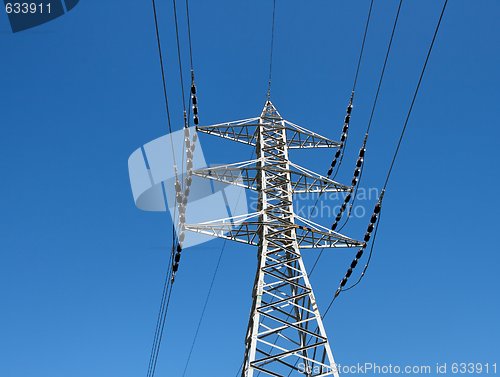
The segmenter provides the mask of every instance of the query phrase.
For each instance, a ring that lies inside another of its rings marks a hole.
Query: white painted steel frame
[[[361,243],[294,215],[292,192],[348,191],[349,188],[291,163],[288,157],[288,148],[338,147],[339,143],[335,142],[283,119],[269,100],[260,117],[210,126],[198,127],[198,131],[256,146],[257,160],[200,170],[195,173],[203,177],[256,189],[259,194],[258,211],[251,214],[193,225],[185,225],[188,230],[225,238],[258,246],[258,265],[253,292],[253,300],[245,343],[245,353],[241,377],[253,377],[260,373],[271,376],[338,376],[330,346],[300,252],[300,248],[337,247],[359,247]]]

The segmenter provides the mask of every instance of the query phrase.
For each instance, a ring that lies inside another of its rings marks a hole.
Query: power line
[[[408,111],[393,157],[384,183],[383,190],[384,192],[386,190],[391,174],[403,140],[407,127],[420,87],[433,47],[440,27],[441,23],[448,1],[449,0],[445,0],[440,15],[431,43],[429,47],[423,67]],[[368,259],[362,273],[356,282],[351,286],[342,290],[345,291],[350,290],[359,284],[365,275],[371,261],[375,244],[377,232],[381,220],[380,216],[375,229],[375,230],[373,239],[370,250]]]
[[[170,267],[165,275],[165,279],[160,306],[157,318],[157,322],[154,339],[150,355],[150,360],[149,362],[147,376],[151,376],[152,371],[153,367],[157,362],[155,361],[157,352],[159,335],[161,329],[165,311],[168,308],[165,306],[167,298],[167,293],[169,292],[170,280],[171,282],[170,273]]]
[[[154,376],[155,371],[168,309],[173,287],[175,273],[177,270],[184,237],[183,231],[178,236],[177,246],[175,248],[175,236],[173,226],[173,244],[171,260],[171,265],[165,281],[155,335],[148,373],[148,376]],[[184,86],[182,62],[178,20],[177,13],[176,0],[173,0],[173,11],[174,15],[177,48],[177,52],[183,109],[184,119],[184,147],[188,156],[187,167],[187,175],[183,183],[186,183],[186,188],[184,192],[184,198],[181,197],[179,204],[179,218],[182,223],[184,214],[182,210],[187,204],[186,200],[189,192],[191,169],[192,171],[192,155],[197,135],[193,135],[193,144],[187,144],[189,137]],[[194,81],[192,50],[188,0],[186,0],[186,13],[188,28],[189,51],[192,76]],[[195,88],[193,80],[191,91],[192,91],[193,112],[197,118],[197,105]],[[178,201],[181,185],[176,175],[176,201]],[[156,6],[153,0],[153,5],[155,17],[155,25],[157,26]],[[184,154],[182,157],[182,171],[184,171]],[[159,39],[159,33],[157,27],[157,36]],[[175,222],[175,209],[173,221]],[[164,78],[163,68],[162,73]],[[172,150],[174,149],[172,143]]]
[[[400,0],[397,11],[392,30],[384,61],[379,80],[370,115],[367,127],[365,133],[366,142],[367,142],[369,133],[372,123],[377,105],[381,87],[383,80],[394,37],[403,1],[404,0]],[[365,164],[363,164],[360,172],[360,176],[354,193],[352,197],[352,201],[349,207],[347,218],[343,225],[338,229],[340,230],[346,225],[350,218],[361,182],[362,177]]]
[[[351,108],[348,113],[350,121],[350,118],[354,96],[359,74],[366,41],[370,21],[374,2],[374,0],[371,0],[367,17],[365,24],[364,30],[363,37],[358,58],[357,65],[353,82],[353,88],[352,86],[351,96],[348,109]],[[345,152],[347,144],[348,135],[346,131],[345,140],[342,144],[342,150],[339,161],[336,167],[335,173],[334,173],[332,178],[334,181],[338,174],[344,158]],[[317,204],[316,200],[315,207]],[[334,162],[331,163],[334,165]]]
[[[380,211],[377,223],[376,222],[373,239],[371,244],[368,258],[367,262],[360,276],[356,282],[347,288],[342,289],[343,292],[347,291],[354,288],[356,286],[360,283],[364,276],[368,268],[370,262],[372,258],[374,247],[375,244],[378,231],[379,225],[380,224],[382,211]]]
[[[171,121],[170,114],[166,83],[165,72],[161,45],[161,41],[159,31],[156,6],[155,0],[152,0],[155,28],[157,44],[159,60],[160,64],[162,81],[163,87],[163,91],[167,116],[169,133],[172,133]]]
[[[436,38],[447,6],[448,0],[445,0],[430,44],[428,50],[412,99],[411,103],[409,107],[399,139],[384,182],[382,193],[385,193],[388,183],[400,149],[407,127],[419,90],[421,85]],[[371,261],[375,244],[377,232],[380,222],[380,218],[381,212],[380,212],[378,221],[376,225],[374,235],[371,246],[368,259],[361,275],[353,285],[345,289],[341,289],[344,291],[350,290],[359,284],[365,275]],[[323,318],[325,317],[337,296],[334,296],[323,316]]]
[[[196,90],[194,69],[192,45],[191,28],[190,13],[189,4],[189,0],[186,0],[185,2],[187,25],[188,35],[189,55],[191,75],[191,86],[190,105],[188,109],[188,113],[187,118],[188,126],[190,126],[191,115],[191,111],[193,108],[194,122],[196,126],[199,122],[198,113],[198,106],[196,94]]]
[[[418,82],[417,86],[414,93],[411,104],[406,117],[395,152],[384,183],[384,186],[378,201],[378,220],[375,226],[374,234],[371,246],[368,260],[360,277],[356,283],[349,287],[340,291],[346,291],[351,289],[358,285],[364,276],[371,260],[373,252],[380,220],[382,207],[381,208],[382,199],[384,194],[394,165],[403,139],[410,116],[423,78],[424,73],[438,33],[448,0],[445,0],[434,33]],[[330,310],[334,302],[339,295],[336,293],[330,302],[322,317],[324,319]],[[373,214],[377,214],[376,210]],[[291,372],[289,374],[290,377]]]
[[[172,134],[171,118],[170,114],[169,103],[167,92],[167,87],[165,73],[164,63],[159,30],[157,14],[156,4],[155,0],[152,0],[153,13],[154,17],[155,30],[157,45],[159,61],[161,70],[161,75],[163,90],[164,99],[167,118],[168,129],[170,137],[170,142],[171,146],[174,165],[176,165],[176,161]]]
[[[379,79],[376,93],[372,107],[370,118],[365,132],[365,145],[367,141],[370,129],[377,103],[388,60],[398,21],[403,0],[400,0],[397,10],[392,29],[391,34],[385,56],[384,62]],[[364,162],[360,171],[360,175],[354,192],[352,201],[349,208],[347,219],[344,223],[339,229],[340,232],[344,226],[345,226],[351,215],[351,213],[361,180],[363,172]],[[362,49],[361,48],[360,59],[362,56],[362,50],[363,50],[367,32],[372,10],[373,0],[370,4],[370,8],[365,27],[365,34],[363,38]],[[323,254],[324,249],[321,249],[314,263],[313,268],[314,269],[318,263]],[[357,79],[357,73],[356,71],[355,82]],[[354,82],[353,88],[356,84]],[[358,66],[359,69],[359,63]]]
[[[273,54],[274,44],[275,24],[276,2],[276,0],[273,0],[272,22],[271,37],[270,56],[269,73],[268,86],[267,97],[269,101],[271,94],[272,74]]]
[[[374,0],[371,0],[367,17],[365,22],[364,31],[356,68],[351,95],[347,109],[347,113],[345,118],[343,131],[341,137],[341,144],[340,148],[336,153],[331,163],[330,168],[327,174],[327,178],[335,179],[339,171],[342,164],[348,139],[348,128],[352,111],[354,98],[354,94],[359,74],[364,51],[370,21],[373,8]],[[321,191],[313,206],[310,215],[316,208],[320,198],[323,193]],[[335,167],[335,172],[332,171]],[[336,163],[338,158],[338,164]]]
[[[188,35],[189,54],[190,58],[190,66],[192,72],[193,70],[193,55],[192,48],[191,29],[190,17],[189,4],[189,0],[185,0],[186,14],[187,23]]]
[[[356,86],[358,77],[358,76],[360,69],[362,58],[364,50],[369,24],[372,12],[373,5],[375,0],[371,0],[368,14],[367,19],[365,25],[364,33],[361,46],[359,55],[357,65],[352,91],[354,94]]]
[[[181,85],[182,100],[184,115],[185,118],[186,116],[186,104],[184,87],[183,72],[182,60],[181,55],[180,44],[179,33],[178,20],[177,13],[176,0],[172,0],[173,7],[174,19],[176,37],[177,53],[179,69],[180,87]]]
[[[175,248],[175,226],[172,224],[172,251],[165,276],[165,280],[157,320],[153,342],[151,350],[147,373],[147,377],[154,376],[155,372],[167,314],[169,307],[173,284],[171,279],[172,273],[173,251]],[[167,89],[164,60],[162,50],[158,19],[157,9],[155,0],[152,0],[155,30],[161,74],[166,113],[167,113],[168,130],[174,165],[176,167],[176,162],[175,151],[172,134],[171,119]],[[173,217],[173,222],[175,225],[176,217],[176,210]],[[178,181],[177,172],[176,174],[176,181]],[[182,75],[181,80],[182,83]]]
[[[378,84],[376,93],[372,107],[371,113],[366,131],[366,134],[368,134],[370,130],[377,103],[385,72],[395,33],[397,25],[399,19],[400,11],[404,0],[400,0],[398,7],[391,34],[382,69]]]
[[[353,84],[350,101],[347,109],[347,113],[343,131],[342,146],[342,150],[338,165],[336,164],[338,156],[336,155],[334,160],[331,165],[333,170],[333,166],[337,165],[333,178],[334,180],[338,172],[344,156],[344,151],[347,144],[347,128],[349,123],[357,80],[359,75],[366,40],[373,8],[374,0],[371,0],[366,21],[365,23],[362,41],[358,58]],[[312,275],[324,251],[322,247],[309,273],[310,277]],[[315,208],[316,209],[319,199],[323,192],[320,193],[314,204],[312,209],[308,215],[311,215]],[[269,352],[273,350],[279,338],[277,335]],[[236,375],[239,374],[243,366],[242,364]],[[332,172],[328,171],[328,176],[330,176]],[[274,22],[274,13],[273,15],[273,24]],[[257,376],[261,375],[259,371]]]
[[[198,323],[192,343],[190,349],[186,363],[184,369],[182,376],[184,377],[186,374],[191,358],[194,348],[199,332],[201,325],[205,315],[206,310],[212,291],[214,284],[221,262],[227,241],[227,239],[225,239],[222,246],[218,259],[211,281],[209,288]]]
[[[161,327],[159,331],[159,336],[153,362],[151,367],[151,371],[149,375],[151,377],[155,374],[158,357],[164,330],[165,323],[171,297],[172,293],[173,283],[171,282],[167,293],[165,305],[165,308],[163,312],[162,322]]]
[[[434,34],[422,69],[421,73],[419,77],[418,83],[413,96],[404,124],[400,137],[398,141],[396,149],[388,171],[386,179],[384,183],[384,189],[386,188],[396,160],[403,138],[405,134],[409,119],[411,115],[420,87],[435,41],[440,27],[441,23],[448,1],[449,0],[445,0]]]

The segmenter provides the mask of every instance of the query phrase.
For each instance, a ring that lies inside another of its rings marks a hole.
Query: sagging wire
[[[383,197],[387,189],[388,183],[400,149],[408,124],[426,69],[446,8],[448,0],[445,0],[443,4],[439,18],[430,44],[428,50],[412,99],[411,103],[406,116],[402,130],[385,179],[383,187],[369,225],[365,234],[363,247],[359,250],[336,291],[334,296],[323,316],[325,317],[333,303],[335,299],[339,296],[341,292],[347,291],[358,285],[366,275],[366,272],[371,262],[381,215]],[[370,240],[371,234],[374,231],[368,259],[361,274],[355,283],[347,288],[344,288],[348,280],[362,255],[367,243]]]
[[[176,34],[178,60],[180,72],[181,92],[182,97],[184,121],[184,135],[183,146],[186,157],[186,171],[182,184],[177,180],[175,184],[176,198],[179,213],[178,232],[178,242],[175,251],[173,265],[172,282],[174,282],[179,266],[183,248],[183,243],[185,239],[185,217],[190,189],[192,183],[193,167],[193,158],[197,140],[198,137],[196,131],[190,137],[189,121],[191,110],[193,111],[193,121],[196,127],[199,123],[199,117],[197,92],[196,88],[194,71],[192,47],[189,1],[185,1],[188,35],[189,55],[191,74],[190,103],[189,114],[186,110],[182,63],[180,47],[176,0],[173,0],[174,19]],[[182,168],[184,171],[184,154],[183,152]]]
[[[366,146],[367,141],[376,109],[381,88],[386,69],[394,38],[395,33],[397,26],[401,9],[404,0],[400,0],[395,18],[384,61],[379,80],[371,111],[370,116],[365,134],[364,146]],[[361,168],[358,181],[358,186],[355,190],[353,195],[351,196],[352,200],[347,213],[347,217],[340,229],[344,228],[350,219],[354,205],[357,195],[359,186],[362,178],[363,168]]]
[[[267,100],[270,100],[271,94],[272,75],[273,55],[274,46],[275,24],[276,4],[276,0],[273,0],[272,20],[271,37],[270,53],[269,66],[268,86],[267,95]]]
[[[350,218],[362,176],[367,142],[372,123],[373,117],[378,100],[379,95],[387,64],[393,41],[398,21],[403,0],[400,0],[394,22],[385,57],[378,84],[376,93],[372,107],[370,118],[366,130],[362,148],[359,151],[363,150],[362,162],[360,167],[356,166],[354,174],[359,174],[352,179],[352,184],[355,180],[356,184],[351,186],[355,186],[353,194],[348,194],[345,198],[340,211],[340,219],[337,214],[334,224],[332,226],[333,230],[337,228],[338,224],[341,220],[349,201],[351,201],[348,212],[347,219],[340,228],[339,231],[345,226]],[[367,25],[365,29],[365,35],[363,39],[362,50],[364,47],[365,40],[373,4],[373,0],[370,5],[369,15],[367,19]],[[323,254],[323,250],[321,250],[315,261],[314,268],[318,263]],[[357,80],[359,65],[358,66],[355,78],[355,83],[353,87],[355,86]],[[316,207],[319,197],[318,198],[314,207]],[[362,58],[362,52],[359,57]]]
[[[340,293],[351,289],[358,285],[366,274],[369,265],[372,258],[374,248],[381,217],[382,209],[382,203],[393,168],[405,133],[412,110],[421,84],[428,61],[447,5],[448,0],[445,0],[441,12],[422,70],[403,127],[385,180],[383,188],[379,197],[368,226],[364,236],[364,244],[359,250],[343,278],[340,282],[339,286],[322,317],[324,319],[330,310],[335,300],[339,297]],[[344,288],[363,254],[371,237],[373,232],[373,236],[369,256],[361,275],[355,283],[347,288]],[[299,360],[293,365],[296,366]],[[292,372],[290,370],[289,377]]]
[[[196,329],[190,348],[190,349],[183,372],[182,376],[184,377],[186,375],[192,355],[199,333],[206,311],[213,289],[216,277],[220,267],[225,248],[226,247],[227,239],[225,239],[221,248],[219,255],[214,272],[213,271],[212,277],[202,310]]]
[[[169,260],[163,288],[162,297],[158,313],[156,327],[148,365],[147,376],[149,377],[154,375],[156,368],[157,361],[166,318],[169,306],[172,289],[171,278],[175,244],[175,226],[172,224],[172,249]],[[160,37],[157,10],[155,0],[152,0],[152,4],[157,45],[159,61],[161,70],[161,75],[166,114],[167,118],[168,128],[174,166],[176,166],[176,162],[172,132],[171,120],[167,90],[164,62]],[[178,182],[178,175],[175,176],[176,182]],[[176,215],[176,211],[174,211],[174,222]]]
[[[371,0],[367,17],[364,30],[363,37],[354,78],[353,85],[351,92],[348,109],[346,117],[349,116],[348,120],[345,119],[344,123],[343,134],[345,131],[345,140],[341,140],[341,147],[338,149],[342,149],[336,171],[332,178],[334,180],[338,173],[344,157],[348,134],[345,126],[347,122],[347,130],[352,110],[355,92],[360,70],[368,30],[372,12],[374,1],[375,0]],[[335,167],[337,158],[339,157],[336,152],[336,155],[332,162],[331,167]],[[330,177],[330,175],[327,176]]]
[[[163,90],[167,115],[170,140],[173,157],[175,177],[176,201],[177,205],[174,211],[173,222],[176,223],[176,214],[178,211],[179,227],[178,244],[175,243],[175,226],[172,224],[172,247],[168,270],[166,274],[152,348],[148,367],[147,376],[150,377],[154,376],[156,369],[157,361],[164,329],[175,277],[178,267],[182,250],[182,246],[185,236],[185,214],[190,188],[192,181],[192,166],[193,154],[197,139],[195,132],[190,142],[189,137],[189,132],[185,101],[182,64],[180,51],[179,32],[178,26],[176,4],[175,0],[173,2],[176,32],[179,72],[181,84],[184,120],[184,145],[186,154],[187,170],[183,183],[184,187],[182,190],[178,172],[172,134],[171,120],[167,92],[164,64],[158,23],[157,10],[155,0],[152,0],[155,27],[161,71],[162,76]],[[186,9],[188,13],[188,22],[189,44],[192,79],[192,100],[196,107],[193,111],[196,117],[198,112],[192,60],[191,36],[189,18],[188,0],[186,0]],[[182,165],[184,165],[184,154],[183,156]]]
[[[354,95],[359,74],[367,35],[373,7],[374,0],[371,0],[367,18],[365,24],[362,42],[359,55],[350,98],[346,110],[346,114],[344,118],[344,122],[340,139],[340,145],[334,156],[329,169],[327,172],[327,178],[335,179],[343,160],[345,149],[347,143],[349,127],[353,107]],[[324,192],[321,190],[309,214],[311,216],[312,212],[316,209],[319,200]],[[324,250],[322,248],[309,275],[310,276],[314,270]],[[268,100],[270,95],[271,75],[270,73],[268,96]],[[243,364],[242,363],[236,375],[238,377],[243,367]],[[273,38],[274,36],[274,6],[273,8]],[[271,49],[271,60],[270,69],[272,66],[272,46]],[[273,349],[278,339],[277,336],[272,347]],[[257,374],[260,375],[260,370]]]
[[[349,102],[346,110],[346,114],[344,118],[344,122],[340,139],[340,145],[335,154],[332,160],[330,167],[327,172],[327,178],[335,179],[340,169],[345,153],[347,143],[349,126],[352,112],[355,92],[363,56],[365,45],[373,8],[374,0],[371,0],[367,17],[365,24],[363,36],[359,54]],[[310,212],[310,216],[316,208],[319,200],[324,192],[321,190]]]
[[[345,286],[349,278],[352,274],[364,252],[371,237],[372,232],[374,231],[374,227],[381,211],[382,201],[384,194],[383,190],[380,196],[375,207],[365,234],[364,238],[364,242],[361,248],[359,248],[357,253],[345,275],[343,279],[341,280],[340,285],[330,303],[322,316],[323,320],[328,313],[336,299],[343,290],[342,288]],[[298,364],[298,358],[294,365],[294,367]],[[318,331],[319,327],[316,327],[315,333]],[[309,344],[312,338],[307,342],[307,346]],[[288,375],[289,377],[293,370],[291,370]]]
[[[342,291],[364,253],[373,232],[381,211],[383,198],[385,191],[383,189],[376,204],[368,226],[363,239],[363,244],[358,250],[346,273],[340,283],[334,296],[334,299],[336,299]],[[330,305],[326,312],[329,310]]]

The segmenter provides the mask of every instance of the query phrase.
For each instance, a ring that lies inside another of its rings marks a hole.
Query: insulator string
[[[365,24],[363,36],[357,63],[351,94],[346,112],[346,114],[340,140],[340,145],[333,158],[329,169],[327,173],[327,178],[335,179],[340,169],[345,153],[346,144],[347,144],[349,124],[353,107],[354,98],[356,86],[359,74],[364,51],[367,36],[372,13],[374,0],[371,0],[367,17]],[[316,209],[319,200],[323,192],[320,193],[314,204],[310,214]],[[333,177],[331,177],[333,173]]]
[[[347,108],[341,135],[340,140],[340,145],[336,152],[332,161],[329,169],[327,172],[327,178],[330,178],[332,176],[334,169],[336,170],[334,175],[332,179],[336,179],[335,178],[338,172],[343,159],[346,144],[348,136],[349,126],[352,111],[353,107],[353,94],[352,94],[349,101]]]
[[[381,88],[383,81],[387,65],[397,26],[401,9],[404,0],[400,0],[394,22],[385,57],[379,80],[370,115],[369,119],[365,133],[365,139],[364,143],[366,145],[369,134],[372,124],[380,93]],[[342,226],[342,228],[346,225],[351,217],[353,207],[358,193],[358,189],[356,189],[352,198],[352,202],[349,208],[348,214],[346,220]],[[361,181],[363,169],[361,169],[359,178],[358,183],[358,188]]]
[[[374,1],[375,0],[371,0],[367,17],[366,21],[361,45],[356,68],[355,75],[353,82],[353,86],[351,91],[351,95],[348,108],[348,112],[349,120],[351,115],[356,87],[359,75],[361,65],[367,36],[371,17]],[[349,122],[344,121],[343,133],[341,137],[341,147],[338,149],[342,149],[337,167],[332,179],[335,179],[339,171],[345,154],[345,150],[348,136],[347,132],[345,132],[344,140],[342,140],[346,123],[347,123],[347,127]],[[331,167],[335,167],[338,158],[337,154],[332,162]],[[330,177],[331,173],[327,176]]]
[[[339,222],[341,219],[352,197],[352,193],[357,186],[361,172],[363,166],[366,149],[366,145],[367,135],[366,135],[362,146],[359,152],[358,157],[351,182],[351,188],[349,194],[345,196],[343,203],[340,208],[337,214],[334,222],[331,227],[331,230],[335,231],[337,227]]]
[[[151,376],[154,372],[156,365],[159,348],[159,341],[161,337],[160,333],[163,329],[167,311],[169,306],[171,290],[171,285],[170,285],[172,269],[173,254],[171,253],[166,274],[165,275],[165,279],[160,306],[158,313],[154,337],[150,354],[150,358],[147,373],[147,377]],[[175,167],[176,163],[175,152],[172,133],[171,119],[170,112],[165,71],[163,54],[159,29],[157,10],[155,0],[152,0],[152,4],[157,45],[159,62],[160,64],[162,84],[169,135],[170,144],[174,166]],[[175,228],[172,224],[172,249],[174,248],[175,242]],[[174,209],[174,220],[177,211]],[[179,179],[176,175],[176,181]]]
[[[379,79],[377,91],[372,108],[371,114],[373,115],[377,104],[378,97],[383,79],[394,36],[396,28],[399,18],[401,8],[403,0],[400,0],[397,11],[394,21],[390,38],[385,56],[383,67]],[[348,198],[353,201],[351,202],[346,220],[340,229],[340,230],[345,226],[347,222],[350,218],[351,213],[358,190],[363,172],[364,160],[359,173],[359,179],[357,179],[356,186],[354,193]],[[371,123],[373,116],[371,116],[365,134],[365,138],[363,142],[364,148],[366,153],[366,146],[368,139]],[[323,249],[322,249],[315,260],[313,268],[315,268],[323,254]],[[372,9],[372,2],[370,6],[369,16],[370,16]],[[318,198],[314,207],[315,207],[319,199]],[[369,18],[368,16],[367,22],[369,22]],[[335,229],[337,226],[335,224]]]
[[[342,291],[346,291],[351,289],[358,285],[364,277],[371,261],[375,245],[376,237],[380,221],[382,201],[388,185],[389,180],[401,146],[413,108],[420,88],[437,35],[447,6],[448,0],[445,0],[443,4],[439,18],[430,44],[426,56],[412,99],[412,100],[405,119],[396,148],[393,155],[377,205],[379,205],[378,212],[374,222],[373,214],[370,220],[370,224],[367,229],[364,240],[365,244],[362,250],[366,248],[366,243],[370,240],[371,234],[374,230],[373,238],[367,262],[358,280],[351,286],[347,288],[344,288],[351,274],[346,273],[329,306],[323,317],[326,315],[333,302],[339,295]],[[356,256],[358,258],[359,251]],[[360,258],[363,253],[361,252]]]
[[[346,273],[340,283],[334,296],[334,299],[340,294],[348,281],[367,247],[369,241],[370,241],[372,233],[378,220],[379,214],[381,212],[383,197],[385,191],[382,191],[380,196],[375,207],[368,226],[363,239],[363,245],[359,248],[357,253]],[[325,313],[330,309],[328,308]]]
[[[415,101],[417,97],[422,80],[431,54],[442,20],[447,4],[448,0],[445,0],[440,15],[431,43],[428,50],[422,70],[420,74],[418,82],[412,98],[412,101],[407,114],[394,154],[383,185],[382,193],[384,193],[387,187],[395,162],[403,140]],[[343,292],[351,289],[358,285],[364,277],[372,259],[373,252],[375,244],[377,232],[380,222],[380,218],[381,214],[379,214],[379,219],[376,224],[373,239],[370,250],[368,259],[360,276],[354,284],[347,288],[342,289]]]
[[[177,272],[180,255],[182,251],[182,243],[185,237],[185,213],[192,180],[192,169],[193,153],[195,148],[197,137],[196,133],[193,134],[192,142],[189,138],[188,120],[186,113],[186,107],[184,89],[183,71],[180,46],[178,21],[177,17],[176,0],[173,0],[173,5],[175,25],[179,71],[183,109],[185,135],[184,140],[184,148],[186,156],[187,171],[184,180],[180,181],[177,169],[173,140],[170,114],[161,42],[158,24],[158,18],[155,0],[152,0],[155,27],[162,78],[164,98],[167,116],[170,141],[173,157],[175,176],[176,202],[178,206],[174,206],[174,211],[173,222],[175,225],[177,213],[179,217],[179,233],[178,237],[179,243],[175,244],[175,226],[172,224],[172,249],[161,300],[147,374],[148,377],[154,376],[164,328],[172,291],[176,271]],[[186,0],[186,7],[188,27],[188,36],[192,83],[192,87],[194,87],[194,79],[193,60],[188,0]],[[197,102],[195,98],[196,108],[192,110],[197,115],[198,111]],[[182,170],[184,170],[184,152],[182,158]]]

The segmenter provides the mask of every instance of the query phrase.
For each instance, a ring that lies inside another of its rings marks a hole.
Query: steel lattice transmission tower
[[[307,192],[312,193],[350,191],[350,187],[345,186],[290,162],[288,153],[290,149],[303,148],[338,148],[340,144],[283,119],[271,102],[267,101],[260,117],[210,126],[199,126],[197,131],[255,146],[257,159],[239,163],[197,170],[196,175],[258,191],[258,212],[194,225],[185,225],[188,230],[258,246],[258,265],[253,292],[253,303],[245,343],[245,352],[242,377],[252,377],[260,373],[272,376],[338,376],[330,346],[307,273],[300,252],[300,248],[359,247],[361,243],[298,216],[293,211],[293,194]]]

